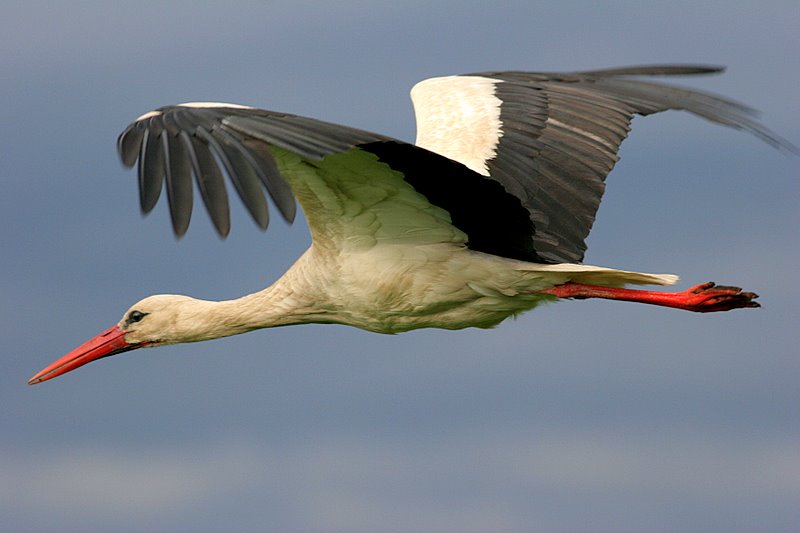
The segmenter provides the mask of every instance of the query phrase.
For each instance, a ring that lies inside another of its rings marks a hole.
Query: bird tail
[[[583,284],[610,287],[621,287],[628,284],[639,285],[673,285],[679,280],[679,276],[672,274],[655,274],[621,270],[589,265],[564,263],[551,265],[541,264],[529,264],[522,270],[538,273],[554,275],[562,274],[565,280]]]

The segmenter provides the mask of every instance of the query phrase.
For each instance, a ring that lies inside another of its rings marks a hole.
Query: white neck
[[[324,298],[312,279],[307,278],[305,264],[307,260],[306,254],[276,282],[264,290],[235,299],[222,301],[193,300],[182,311],[181,321],[186,338],[185,342],[198,341],[234,335],[257,329],[282,326],[301,323],[322,322],[331,322],[330,311],[325,309]]]
[[[315,306],[307,294],[298,294],[289,284],[284,276],[271,286],[259,292],[236,299],[217,302],[205,302],[210,305],[204,305],[208,312],[207,324],[222,329],[220,336],[228,336],[256,329],[280,326],[324,320],[325,312]]]

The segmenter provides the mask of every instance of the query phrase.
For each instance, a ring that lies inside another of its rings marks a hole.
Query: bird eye
[[[141,321],[147,314],[137,310],[135,310],[130,312],[126,321],[127,325]]]

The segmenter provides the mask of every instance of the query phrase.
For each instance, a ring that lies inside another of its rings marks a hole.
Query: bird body
[[[453,244],[433,244],[418,246],[403,244],[382,244],[368,252],[334,254],[311,247],[270,287],[238,299],[217,302],[200,300],[181,295],[154,295],[134,304],[125,316],[135,310],[153,317],[126,328],[131,343],[167,344],[202,341],[269,327],[314,323],[344,324],[379,333],[392,334],[422,328],[461,329],[469,327],[492,328],[504,320],[556,298],[541,291],[570,281],[611,286],[630,284],[672,284],[677,276],[638,273],[577,264],[538,265],[477,252]],[[171,317],[163,323],[156,319],[160,316]]]
[[[679,279],[672,274],[648,274],[582,264],[585,246],[610,171],[633,116],[680,108],[712,121],[751,132],[774,146],[798,150],[756,122],[749,107],[712,95],[635,78],[644,76],[703,74],[720,69],[694,66],[651,66],[571,73],[499,72],[437,78],[421,82],[411,90],[419,129],[415,145],[369,132],[307,118],[234,104],[198,102],[165,107],[143,114],[119,136],[118,149],[125,166],[138,166],[141,207],[146,214],[155,206],[162,189],[166,189],[174,232],[180,237],[188,228],[193,206],[193,177],[216,230],[224,237],[230,229],[226,175],[258,226],[265,230],[270,220],[265,191],[287,222],[295,219],[295,198],[305,210],[313,244],[279,280],[262,291],[233,300],[210,302],[177,295],[153,295],[133,305],[118,323],[36,374],[29,383],[42,382],[96,359],[141,347],[207,340],[261,328],[308,323],[341,323],[380,333],[397,333],[419,328],[488,328],[543,303],[561,298],[603,298],[641,302],[696,311],[717,311],[756,306],[756,294],[706,283],[682,292],[653,292],[622,288],[632,284],[670,285]]]

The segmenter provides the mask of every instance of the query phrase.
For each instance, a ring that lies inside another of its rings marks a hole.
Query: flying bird
[[[118,153],[125,167],[137,166],[142,212],[151,212],[165,187],[175,235],[186,233],[193,207],[193,177],[216,231],[224,238],[230,230],[227,178],[258,226],[266,230],[270,219],[265,190],[285,221],[294,221],[297,200],[305,213],[312,238],[311,246],[280,279],[264,290],[237,299],[216,302],[175,295],[152,295],[133,305],[116,324],[32,376],[29,385],[45,381],[100,358],[140,348],[214,339],[262,328],[309,323],[339,323],[379,333],[397,333],[419,328],[488,328],[540,304],[561,299],[600,298],[631,301],[702,312],[758,307],[757,294],[707,282],[678,293],[624,288],[641,284],[669,285],[678,281],[675,275],[642,273],[582,264],[586,241],[603,194],[605,179],[618,159],[617,153],[634,117],[673,109],[686,111],[716,123],[748,131],[774,146],[797,152],[797,148],[762,126],[751,108],[715,95],[655,82],[649,77],[704,74],[722,71],[718,66],[660,65],[565,73],[495,72],[433,78],[420,82],[410,91],[418,125],[415,145],[378,134],[300,116],[234,104],[197,102],[162,107],[139,116],[118,138]]]

